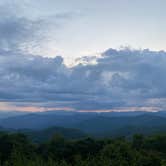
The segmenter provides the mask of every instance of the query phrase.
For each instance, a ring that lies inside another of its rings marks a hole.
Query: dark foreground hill
[[[10,129],[0,127],[0,132],[13,133],[20,133],[25,135],[31,140],[34,142],[42,142],[47,141],[54,136],[61,136],[66,139],[71,140],[84,138],[88,136],[88,134],[86,134],[80,130],[78,129],[67,128],[61,127],[52,127],[45,129],[38,130],[30,129]]]
[[[141,135],[134,135],[131,139],[119,138],[95,139],[91,138],[87,138],[75,140],[69,140],[57,135],[52,137],[49,141],[44,142],[40,143],[35,143],[29,140],[25,135],[18,133],[9,133],[11,134],[4,133],[0,133],[0,160],[1,166],[166,166],[166,134],[156,135],[148,137],[145,137]]]
[[[66,139],[79,139],[87,137],[88,135],[78,129],[74,129],[61,127],[52,127],[50,128],[49,128],[41,130],[16,130],[13,132],[17,132],[25,134],[28,138],[35,142],[42,142],[47,141],[51,139],[51,137],[58,135],[59,135],[65,138]]]

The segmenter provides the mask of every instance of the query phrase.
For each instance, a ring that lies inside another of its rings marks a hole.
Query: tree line
[[[3,166],[166,166],[166,134],[155,135],[151,136],[144,136],[139,134],[135,135],[130,139],[125,139],[124,137],[114,138],[96,139],[92,138],[88,138],[73,140],[65,139],[61,136],[56,134],[50,140],[43,143],[35,143],[28,139],[24,134],[18,133],[8,133],[2,132],[0,135],[0,165]]]

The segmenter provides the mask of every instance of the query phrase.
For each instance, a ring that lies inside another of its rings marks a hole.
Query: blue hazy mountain
[[[85,120],[90,119],[94,117],[99,116],[97,113],[81,113],[67,112],[63,111],[58,113],[58,112],[54,111],[56,112],[45,112],[33,113],[25,115],[21,115],[12,117],[6,118],[0,120],[0,125],[3,127],[7,128],[22,129],[26,128],[29,129],[41,129],[50,127],[55,126],[71,127]]]
[[[93,136],[110,136],[131,135],[135,133],[139,133],[148,134],[159,132],[166,132],[166,114],[164,111],[160,112],[129,112],[125,113],[119,112],[99,113],[91,112],[92,113],[84,112],[74,112],[56,111],[43,112],[34,113],[5,118],[0,120],[0,126],[7,129],[25,129],[38,130],[42,130],[56,126],[56,127],[71,128],[78,129],[83,132]]]
[[[98,136],[105,136],[110,135],[108,136],[115,135],[119,135],[123,136],[136,133],[150,134],[152,132],[162,132],[166,131],[166,118],[157,115],[143,114],[145,115],[133,116],[129,116],[111,117],[107,117],[101,116],[103,117],[98,117],[84,121],[77,125],[78,128],[90,134]]]
[[[9,118],[9,117],[13,117],[21,115],[25,115],[29,113],[21,111],[0,111],[0,119]]]

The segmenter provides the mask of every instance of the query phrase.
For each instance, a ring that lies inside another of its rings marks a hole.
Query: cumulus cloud
[[[127,48],[120,50],[110,49],[102,53],[101,57],[97,58],[95,64],[79,64],[71,68],[67,67],[63,62],[63,58],[59,56],[54,58],[45,58],[40,56],[28,55],[17,52],[14,53],[9,51],[8,52],[2,51],[0,53],[0,100],[4,102],[21,102],[24,104],[27,102],[32,104],[42,105],[46,107],[61,107],[72,108],[78,110],[112,110],[126,108],[138,109],[140,107],[152,109],[151,107],[162,109],[166,108],[162,101],[166,98],[166,90],[165,86],[166,82],[166,52],[162,51],[151,51],[147,49],[143,50],[132,50]]]

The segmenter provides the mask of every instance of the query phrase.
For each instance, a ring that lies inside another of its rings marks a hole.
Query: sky
[[[165,65],[166,61],[166,30],[166,24],[165,20],[166,16],[166,0],[111,0],[60,0],[1,0],[0,3],[0,94],[0,110],[38,111],[63,109],[69,111],[123,111],[127,110],[132,111],[137,110],[156,111],[165,109],[166,91],[165,85],[166,83],[166,69]]]

